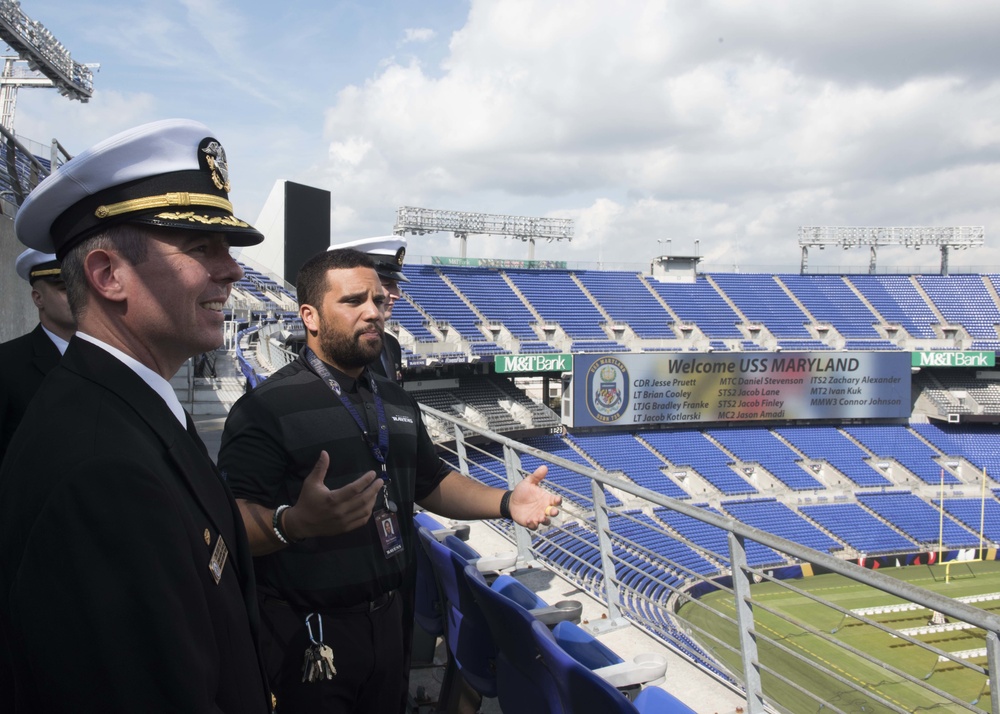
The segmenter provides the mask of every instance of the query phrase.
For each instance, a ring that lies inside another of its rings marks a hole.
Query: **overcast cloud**
[[[1000,47],[995,39],[1000,3],[981,1],[716,1],[480,0],[426,4],[387,0],[365,4],[290,1],[279,6],[234,0],[24,3],[23,11],[47,25],[79,61],[102,62],[90,104],[69,103],[53,92],[21,91],[15,125],[20,134],[46,142],[51,135],[75,151],[122,127],[166,116],[191,116],[210,124],[225,142],[236,182],[233,194],[240,215],[255,218],[274,181],[285,177],[333,192],[333,242],[390,232],[398,205],[575,219],[573,243],[538,244],[536,258],[642,265],[659,253],[701,253],[710,269],[797,270],[799,225],[983,225],[987,246],[952,256],[952,265],[1000,270],[1000,212],[995,199],[1000,171]],[[879,255],[880,268],[936,270],[938,253],[884,248]],[[469,237],[469,256],[527,257],[525,244],[497,238]],[[411,238],[411,255],[458,255],[458,242],[445,233]],[[812,251],[811,267],[867,266],[868,251]]]

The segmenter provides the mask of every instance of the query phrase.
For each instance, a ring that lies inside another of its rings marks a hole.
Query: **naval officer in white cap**
[[[123,132],[79,154],[48,177],[28,197],[16,215],[15,230],[22,244],[58,256],[78,331],[30,405],[0,470],[0,643],[14,686],[2,692],[14,712],[269,712],[270,700],[257,636],[258,614],[245,530],[230,493],[168,382],[186,359],[222,344],[223,306],[242,270],[229,254],[230,247],[260,243],[262,235],[232,213],[229,166],[221,143],[205,125],[187,120],[164,120]]]
[[[31,399],[47,374],[58,362],[76,328],[76,324],[69,307],[59,262],[54,255],[28,248],[20,254],[15,263],[16,273],[30,285],[32,300],[38,311],[39,324],[30,332],[0,345],[0,460],[1,464],[7,447]]]
[[[353,241],[333,246],[329,249],[351,248],[368,254],[374,262],[376,271],[386,295],[384,306],[384,319],[387,323],[392,314],[394,304],[402,295],[400,283],[409,281],[402,271],[407,242],[404,236],[391,235]],[[370,368],[377,373],[387,377],[398,384],[402,384],[402,353],[400,344],[397,338],[386,330],[383,335],[383,348],[379,360],[371,364]]]

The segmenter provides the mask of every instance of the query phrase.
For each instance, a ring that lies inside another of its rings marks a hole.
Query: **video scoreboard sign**
[[[665,356],[661,354],[574,355],[572,426],[642,426],[699,422],[908,417],[910,412],[910,357],[908,352],[808,353],[702,353]]]

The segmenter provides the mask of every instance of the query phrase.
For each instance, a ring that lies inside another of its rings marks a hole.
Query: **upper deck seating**
[[[849,280],[878,312],[887,323],[897,323],[911,336],[917,338],[936,338],[932,325],[940,322],[911,281],[910,276],[902,275],[850,275]]]
[[[518,340],[536,341],[539,337],[531,326],[538,321],[526,307],[497,270],[485,268],[462,268],[440,267],[441,274],[445,275],[476,307],[485,318],[501,322]]]
[[[743,321],[704,276],[699,276],[694,283],[679,283],[661,282],[652,277],[647,282],[661,298],[674,312],[680,320],[697,324],[704,334],[711,338],[726,339],[741,339],[743,335],[736,325]]]
[[[778,284],[771,274],[712,274],[712,279],[750,321],[763,323],[777,339],[808,339],[812,336],[804,326],[809,319]]]
[[[435,320],[450,324],[462,337],[470,342],[484,342],[488,341],[479,328],[481,320],[441,278],[433,266],[413,265],[403,267],[403,272],[411,281],[404,285],[405,294],[421,307],[425,313]],[[394,308],[393,317],[397,317]]]
[[[420,343],[433,343],[439,340],[426,328],[427,318],[416,309],[410,302],[408,298],[404,295],[401,299],[397,300],[394,306],[391,321],[399,324]]]
[[[572,340],[607,340],[608,336],[600,326],[607,321],[573,280],[569,272],[558,270],[541,271],[537,270],[505,270],[507,277],[513,282],[539,314],[547,321],[558,323]]]
[[[844,338],[880,338],[879,334],[873,327],[879,320],[848,286],[840,276],[832,275],[806,275],[780,274],[779,278],[801,302],[817,321],[830,323]]]
[[[945,319],[952,324],[961,324],[973,338],[995,341],[999,338],[996,327],[1000,324],[1000,310],[984,285],[982,275],[921,275],[916,278]]]
[[[627,323],[640,338],[673,338],[674,334],[668,325],[672,321],[669,315],[649,291],[634,272],[616,271],[592,271],[577,271],[576,276],[613,320]]]

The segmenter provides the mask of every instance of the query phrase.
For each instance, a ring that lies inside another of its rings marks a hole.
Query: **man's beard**
[[[359,334],[346,335],[335,331],[324,321],[320,319],[318,336],[319,344],[327,358],[341,367],[349,369],[364,367],[378,358],[381,353],[383,340],[380,333],[380,338],[378,342],[370,345],[361,341]]]

